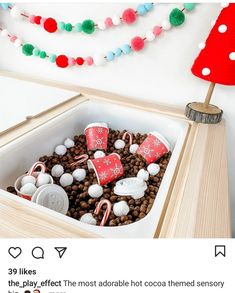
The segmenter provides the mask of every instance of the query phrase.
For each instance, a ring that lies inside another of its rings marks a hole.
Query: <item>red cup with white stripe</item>
[[[119,155],[115,153],[113,153],[109,155],[104,157],[91,160],[88,160],[88,168],[90,169],[94,169],[99,185],[103,186],[117,179],[123,175],[124,171]]]
[[[160,134],[157,132],[150,132],[147,137],[137,150],[137,154],[139,154],[143,157],[144,157],[147,163],[149,164],[154,162],[161,158],[164,154],[168,153],[170,149],[170,144],[165,137]]]
[[[109,131],[108,127],[106,123],[91,123],[86,127],[84,132],[86,136],[87,145],[87,149],[90,150],[105,150],[107,149],[108,135]]]

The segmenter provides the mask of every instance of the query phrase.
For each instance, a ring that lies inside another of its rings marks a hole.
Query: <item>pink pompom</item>
[[[155,36],[157,36],[161,34],[162,30],[163,29],[159,26],[155,26],[153,29],[153,32]]]
[[[30,15],[29,18],[29,22],[34,24],[35,22],[35,15]]]
[[[47,19],[42,17],[40,21],[40,25],[43,26],[44,26],[44,24]]]
[[[106,28],[112,27],[113,26],[113,22],[111,18],[109,16],[107,19],[106,17],[105,24]]]
[[[90,66],[93,65],[94,61],[92,57],[90,56],[89,55],[86,59],[87,66],[88,65]]]
[[[143,49],[144,47],[144,40],[140,37],[136,36],[138,37],[134,37],[131,41],[131,48],[135,51],[139,51]]]
[[[10,40],[13,44],[17,38],[15,35],[12,35],[10,38]]]
[[[75,58],[71,58],[73,57],[69,58],[68,57],[68,62],[69,66],[73,66],[77,63],[76,62]]]
[[[123,22],[125,22],[127,24],[131,24],[135,22],[136,20],[136,13],[133,9],[129,8],[130,9],[127,9],[123,12],[122,17]]]

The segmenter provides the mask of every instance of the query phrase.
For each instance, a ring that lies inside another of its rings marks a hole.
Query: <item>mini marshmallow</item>
[[[99,150],[94,153],[94,157],[95,159],[105,157],[105,153],[102,151]]]
[[[102,196],[103,192],[103,190],[102,186],[101,186],[98,184],[95,184],[91,185],[88,189],[88,194],[93,198],[100,198],[98,197]]]
[[[159,173],[160,169],[160,166],[159,165],[155,163],[150,163],[152,164],[148,165],[147,170],[148,171],[150,175],[154,176]]]
[[[119,139],[115,141],[114,145],[116,149],[121,149],[125,147],[125,142],[123,140]]]
[[[72,175],[68,173],[64,173],[60,178],[60,183],[62,187],[70,186],[73,182],[73,177]]]
[[[57,164],[56,166],[55,164],[51,170],[51,175],[54,177],[61,177],[64,172],[64,169],[62,165]]]
[[[130,209],[126,201],[122,201],[115,203],[113,206],[113,211],[115,215],[116,216],[118,217],[127,215],[129,213]]]
[[[80,219],[81,222],[92,225],[96,225],[97,223],[96,219],[95,219],[91,213],[87,213],[83,215]]]
[[[137,178],[141,179],[145,181],[148,181],[149,177],[149,175],[148,171],[144,170],[145,169],[140,169],[138,173],[137,174]]]
[[[31,183],[35,185],[36,181],[36,178],[34,176],[28,175],[26,176],[24,176],[21,181],[21,186],[23,186],[28,183]]]
[[[83,181],[85,179],[86,175],[86,170],[84,169],[75,169],[77,170],[73,171],[72,175],[75,180],[79,181]]]
[[[43,185],[48,184],[50,181],[50,176],[48,174],[44,173],[40,173],[37,178],[36,182],[36,186],[39,187]]]
[[[19,18],[17,19],[23,18],[22,14],[23,12],[21,10],[18,6],[13,6],[10,11],[10,15],[14,18]]]
[[[137,153],[136,152],[139,147],[139,145],[137,144],[132,144],[129,149],[130,153],[135,154],[133,153]]]
[[[34,184],[30,183],[29,183],[25,184],[25,185],[21,187],[20,191],[22,194],[33,195],[37,189],[37,188]]]
[[[75,146],[75,144],[73,140],[69,138],[68,138],[64,141],[64,145],[66,148],[70,148]]]
[[[67,148],[63,145],[58,145],[55,149],[55,153],[58,155],[65,155],[67,151]]]

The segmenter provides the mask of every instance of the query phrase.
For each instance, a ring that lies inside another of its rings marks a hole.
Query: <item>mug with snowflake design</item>
[[[144,157],[147,163],[149,164],[154,162],[161,158],[164,154],[168,153],[170,149],[170,144],[167,140],[167,139],[157,132],[153,131],[155,132],[150,132],[147,137],[137,150],[137,154],[139,154],[143,157]]]
[[[107,148],[108,135],[109,131],[108,127],[106,123],[91,123],[85,128],[84,133],[86,137],[87,145],[87,149],[90,150],[106,150]]]
[[[88,160],[88,166],[89,170],[94,169],[99,185],[103,186],[117,179],[123,175],[124,171],[124,169],[121,162],[120,157],[117,153],[113,153],[109,155],[104,157],[91,160]]]

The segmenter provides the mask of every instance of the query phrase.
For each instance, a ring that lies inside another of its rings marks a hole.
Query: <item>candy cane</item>
[[[107,208],[106,209],[102,220],[100,224],[100,226],[104,226],[105,225],[107,221],[111,211],[112,205],[110,201],[106,199],[102,200],[98,203],[98,204],[95,210],[94,214],[97,215],[100,213],[101,207],[105,204],[107,204]]]
[[[75,162],[70,164],[70,166],[76,166],[78,164],[85,162],[89,158],[87,154],[82,154],[84,155],[77,156],[73,158],[78,161]]]
[[[44,173],[46,172],[46,166],[43,162],[37,161],[38,162],[34,163],[28,172],[27,175],[31,175],[32,177],[32,175],[35,171],[37,167],[41,167],[41,172]]]
[[[130,132],[128,131],[124,133],[122,138],[124,141],[127,135],[129,136],[129,142],[131,146],[132,144],[133,138],[133,134]]]

